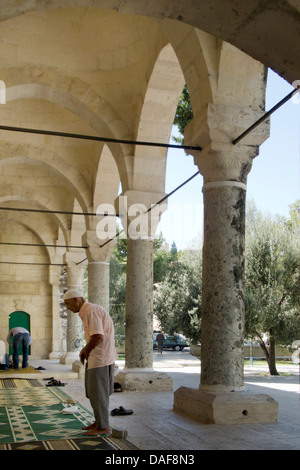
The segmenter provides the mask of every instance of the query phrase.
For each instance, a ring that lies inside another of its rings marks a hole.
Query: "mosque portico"
[[[175,408],[205,420],[207,409],[223,408],[217,419],[212,411],[209,419],[229,421],[231,405],[226,393],[236,397],[237,412],[248,410],[240,419],[258,419],[258,410],[267,401],[270,409],[266,419],[276,420],[276,403],[263,397],[251,400],[252,412],[244,403],[242,353],[244,325],[244,234],[247,179],[254,158],[259,158],[259,146],[270,136],[267,120],[234,146],[233,140],[264,114],[267,67],[271,67],[291,83],[300,79],[299,58],[300,36],[299,5],[297,1],[182,1],[62,0],[13,0],[0,5],[0,31],[2,40],[0,54],[1,104],[0,109],[0,206],[1,243],[0,248],[0,339],[6,339],[10,314],[15,313],[28,321],[32,337],[31,358],[61,357],[62,361],[74,361],[81,346],[81,326],[75,316],[62,311],[61,300],[63,290],[69,287],[82,288],[86,271],[89,301],[101,304],[109,310],[109,279],[110,257],[116,240],[113,235],[118,215],[127,238],[128,250],[126,300],[126,369],[128,377],[143,376],[138,389],[155,384],[152,360],[153,291],[153,240],[161,212],[168,210],[167,201],[141,218],[140,214],[165,197],[167,151],[179,97],[185,84],[189,90],[194,118],[185,129],[184,142],[203,178],[204,213],[202,366],[200,389],[175,391]],[[103,214],[104,208],[111,210],[110,219]],[[125,213],[119,210],[126,199]],[[167,388],[173,386],[165,376]]]

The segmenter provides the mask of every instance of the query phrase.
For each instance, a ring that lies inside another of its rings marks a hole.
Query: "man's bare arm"
[[[96,334],[91,336],[89,341],[86,345],[80,352],[80,360],[83,365],[84,363],[85,358],[87,360],[91,351],[99,344],[103,341],[104,336],[100,334]]]

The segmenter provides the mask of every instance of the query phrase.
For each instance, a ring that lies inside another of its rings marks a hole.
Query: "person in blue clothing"
[[[15,327],[10,330],[6,340],[13,349],[13,361],[14,369],[19,369],[19,352],[21,344],[22,346],[22,351],[23,355],[22,368],[26,368],[28,364],[28,355],[29,347],[31,343],[31,337],[29,331],[22,327]]]

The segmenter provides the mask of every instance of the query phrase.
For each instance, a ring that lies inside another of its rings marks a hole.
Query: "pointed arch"
[[[141,112],[137,136],[137,140],[148,141],[152,141],[166,143],[166,136],[170,137],[178,101],[184,85],[184,79],[180,65],[171,44],[167,44],[161,51],[154,66],[148,85]],[[134,170],[133,185],[135,190],[156,191],[164,191],[167,151],[165,148],[153,147],[149,149],[148,147],[136,147],[134,161]]]

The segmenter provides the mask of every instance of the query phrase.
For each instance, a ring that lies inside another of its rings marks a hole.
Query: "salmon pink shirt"
[[[110,316],[101,306],[85,301],[82,306],[79,312],[79,315],[82,320],[86,342],[88,342],[91,336],[96,334],[100,334],[104,336],[103,340],[90,352],[87,368],[89,369],[111,365],[115,362],[118,356],[115,346],[114,333],[114,327],[113,322]]]

